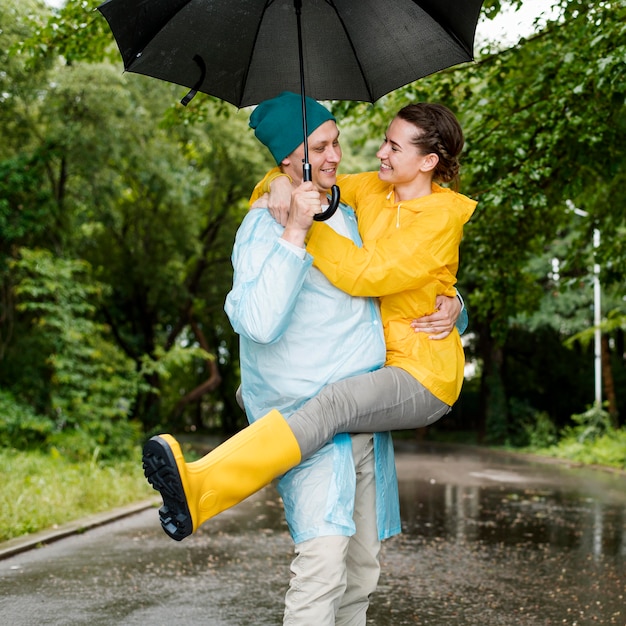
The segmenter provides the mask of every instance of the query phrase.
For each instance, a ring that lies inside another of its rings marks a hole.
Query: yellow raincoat
[[[306,250],[314,257],[314,265],[320,269],[332,284],[354,296],[379,296],[387,354],[386,365],[397,366],[411,374],[439,399],[451,406],[458,398],[463,381],[464,355],[459,335],[456,329],[444,340],[430,340],[427,333],[417,333],[409,326],[413,319],[434,311],[436,295],[454,296],[463,226],[472,215],[477,202],[451,190],[433,184],[431,195],[408,201],[395,202],[393,186],[380,180],[375,172],[338,176],[342,201],[355,208],[363,244],[361,249],[322,222],[315,222],[310,231]],[[263,181],[258,186],[259,192],[263,186]]]

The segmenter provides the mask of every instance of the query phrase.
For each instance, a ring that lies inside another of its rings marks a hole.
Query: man
[[[233,254],[235,277],[233,289],[226,299],[226,310],[236,331],[241,335],[241,370],[243,403],[252,421],[274,408],[287,417],[328,383],[379,368],[385,359],[378,308],[371,299],[353,298],[334,288],[315,267],[304,248],[303,229],[293,222],[302,214],[286,217],[284,228],[275,221],[266,209],[250,212],[239,230]],[[398,497],[390,433],[339,435],[315,455],[286,474],[278,483],[290,529],[296,546],[289,589],[286,596],[285,624],[365,624],[369,597],[376,587],[380,571],[378,557],[381,540],[399,532]],[[294,202],[315,204],[335,182],[341,155],[337,125],[328,111],[313,100],[307,101],[309,155],[315,192],[301,189],[303,151],[300,95],[285,93],[258,106],[249,120],[258,139],[267,146],[282,171],[292,179]],[[353,210],[344,204],[328,222],[337,232],[361,244]]]
[[[235,273],[234,285],[226,300],[226,311],[241,339],[240,354],[243,404],[251,422],[275,408],[287,417],[330,382],[378,368],[384,363],[385,351],[379,314],[375,303],[369,299],[353,298],[331,286],[319,271],[312,267],[298,229],[288,221],[284,229],[264,209],[250,211],[238,231],[233,254]],[[364,624],[370,594],[375,591],[379,575],[378,555],[381,540],[400,532],[399,506],[391,436],[387,434],[339,435],[307,461],[286,473],[278,483],[296,553],[291,569],[293,574],[286,594],[284,624],[303,625]],[[282,170],[298,183],[301,179],[303,155],[301,101],[296,94],[285,93],[256,107],[249,121],[258,139],[267,146]],[[334,184],[341,155],[335,118],[322,106],[309,98],[307,102],[309,149],[313,183],[323,193]],[[360,243],[354,212],[342,204],[330,223],[341,233]]]

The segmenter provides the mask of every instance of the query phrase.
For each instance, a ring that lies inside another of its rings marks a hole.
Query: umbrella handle
[[[325,221],[332,217],[335,213],[338,207],[340,199],[340,190],[337,185],[333,185],[331,189],[331,201],[328,208],[324,212],[315,215],[313,219],[316,221]]]
[[[321,213],[317,214],[312,218],[316,221],[325,221],[331,218],[335,213],[338,207],[340,200],[340,190],[337,185],[333,185],[331,189],[331,200],[327,209]],[[311,167],[307,157],[303,162],[303,181],[311,181],[312,179]],[[305,142],[305,150],[306,148],[306,140]]]

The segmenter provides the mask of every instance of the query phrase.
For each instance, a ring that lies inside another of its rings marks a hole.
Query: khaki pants
[[[284,626],[364,626],[366,622],[366,612],[369,605],[369,597],[376,589],[380,571],[378,558],[380,547],[376,522],[376,497],[374,465],[373,438],[371,434],[352,435],[353,453],[357,477],[354,516],[356,532],[352,537],[340,536],[328,536],[311,539],[295,546],[296,556],[291,565],[292,576],[285,600]]]

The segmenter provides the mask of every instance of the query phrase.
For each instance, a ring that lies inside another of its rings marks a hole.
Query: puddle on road
[[[447,540],[459,540],[489,543],[550,545],[574,550],[597,557],[626,557],[626,508],[624,504],[601,502],[586,493],[564,492],[551,488],[523,489],[510,482],[489,487],[463,486],[416,481],[410,482],[404,481],[401,485],[401,504],[405,532],[426,537],[436,537]]]
[[[427,624],[432,626],[545,625],[626,624],[626,478],[559,466],[538,467],[517,461],[492,459],[491,464],[441,458],[436,461],[420,455],[405,458],[398,454],[403,534],[385,543],[382,555],[383,565],[380,588],[373,603],[368,624]],[[451,476],[448,466],[460,474]],[[411,474],[421,479],[408,479]]]

